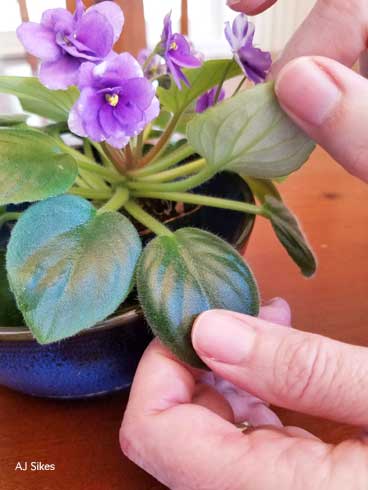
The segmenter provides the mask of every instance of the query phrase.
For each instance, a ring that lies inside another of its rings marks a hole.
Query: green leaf
[[[0,115],[0,127],[10,127],[23,125],[27,120],[29,116],[28,116],[24,114],[12,114],[10,115]]]
[[[313,253],[302,232],[296,218],[292,213],[281,201],[268,194],[265,198],[263,208],[266,215],[270,220],[276,234],[290,256],[300,268],[302,273],[308,277],[312,276],[315,272],[317,267],[316,260]]]
[[[4,327],[4,326],[8,327],[19,326],[23,325],[24,323],[22,316],[16,305],[14,296],[10,290],[6,272],[5,263],[5,252],[0,250],[0,319],[0,326]]]
[[[225,169],[230,170],[253,177],[268,179],[284,176],[297,169],[307,160],[315,145],[289,118],[282,110],[277,101],[272,83],[258,85],[253,88],[239,93],[235,96],[197,116],[188,124],[187,129],[188,140],[198,153],[203,156],[214,169],[220,171]]]
[[[201,95],[221,82],[227,70],[226,80],[241,74],[241,70],[235,61],[227,60],[211,60],[205,62],[200,68],[183,70],[190,83],[190,88],[184,85],[181,90],[173,82],[169,89],[159,88],[157,92],[162,106],[168,111],[174,113],[180,113],[196,99]],[[230,69],[228,69],[230,62],[231,64]]]
[[[159,236],[147,245],[140,259],[137,270],[137,285],[140,302],[147,320],[153,331],[181,360],[198,367],[203,367],[191,344],[191,329],[193,321],[201,312],[211,309],[226,309],[257,316],[259,309],[259,296],[256,282],[250,269],[235,249],[218,237],[202,230],[193,228],[184,228],[177,231],[171,236]]]
[[[0,76],[0,93],[10,94],[18,97],[24,111],[38,115],[58,122],[67,121],[71,107],[73,106],[79,95],[78,88],[72,87],[65,91],[57,90],[51,90],[42,85],[38,79],[33,77],[24,77]]]
[[[276,199],[282,201],[281,196],[277,188],[271,180],[264,179],[260,179],[249,177],[250,176],[241,175],[241,176],[249,186],[254,196],[256,196],[261,203],[264,203],[267,196],[272,196]]]
[[[7,251],[7,267],[11,288],[15,295],[18,306],[35,337],[42,344],[54,342],[69,337],[101,321],[114,312],[131,290],[136,263],[141,252],[141,243],[137,231],[127,218],[115,212],[97,215],[95,209],[87,200],[74,196],[60,196],[34,205],[25,212],[14,227]]]
[[[76,162],[71,156],[64,153],[57,140],[35,129],[17,128],[0,129],[0,205],[12,203],[33,202],[64,193],[73,185],[78,173],[78,168]]]

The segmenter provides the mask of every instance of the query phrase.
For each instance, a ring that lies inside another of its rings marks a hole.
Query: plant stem
[[[109,169],[103,167],[73,148],[63,144],[62,147],[65,151],[75,158],[80,168],[102,176],[107,181],[113,183],[120,183],[126,180],[124,176],[120,175]]]
[[[0,228],[7,222],[11,221],[15,221],[18,220],[22,213],[20,212],[5,212],[5,213],[0,215]]]
[[[247,79],[247,78],[245,75],[241,80],[234,92],[232,96],[233,98],[238,93]]]
[[[139,191],[166,192],[176,192],[187,191],[198,186],[202,184],[211,178],[211,177],[217,172],[207,166],[197,174],[190,177],[177,182],[162,183],[158,183],[137,181],[128,181],[127,186],[131,189]]]
[[[127,188],[119,186],[116,190],[114,194],[108,202],[98,210],[98,214],[102,214],[106,212],[112,212],[117,211],[122,208],[129,199],[129,192]]]
[[[143,168],[135,170],[130,171],[128,175],[139,178],[149,176],[161,171],[165,170],[175,165],[181,161],[189,157],[194,154],[194,149],[187,144],[185,144],[170,153],[166,156],[154,163]]]
[[[74,195],[75,195],[86,198],[87,199],[98,200],[102,200],[110,199],[112,196],[112,191],[102,190],[88,189],[76,188],[72,187],[74,188],[69,189],[68,193]]]
[[[131,148],[130,143],[128,143],[125,148],[125,152],[127,163],[127,167],[129,168],[134,167],[134,162],[135,160],[134,155]]]
[[[174,115],[166,129],[156,144],[138,163],[138,168],[144,167],[155,160],[161,153],[165,148],[169,141],[171,136],[174,131],[179,120],[181,116],[181,112]]]
[[[156,54],[157,54],[159,47],[161,43],[160,41],[155,47],[151,53],[147,58],[142,67],[142,71],[145,72],[145,71],[148,67],[151,62]]]
[[[138,160],[142,157],[144,141],[144,131],[143,131],[138,135],[137,140],[137,144],[135,154],[135,158]]]
[[[173,234],[167,227],[148,213],[138,204],[134,200],[130,200],[125,203],[124,207],[129,214],[134,218],[145,226],[159,236],[172,236]]]
[[[233,63],[233,59],[231,59],[227,65],[225,69],[221,80],[218,86],[214,99],[214,105],[216,105],[220,96],[221,92],[222,89],[227,76]]]
[[[194,204],[232,210],[257,215],[261,215],[265,216],[263,208],[252,204],[226,199],[200,195],[189,193],[165,192],[138,191],[133,193],[134,197],[144,198],[157,199]]]
[[[206,163],[206,159],[198,159],[198,160],[179,166],[175,168],[158,173],[151,176],[143,177],[138,180],[141,182],[165,182],[174,180],[180,177],[194,174],[205,167]]]
[[[89,141],[92,146],[97,150],[100,156],[102,164],[106,167],[111,169],[117,173],[118,175],[118,173],[115,167],[103,149],[101,144],[91,141]]]
[[[105,142],[104,141],[101,145],[104,151],[113,164],[115,168],[116,171],[120,174],[125,174],[126,172],[126,160],[121,150],[119,150],[111,146]]]

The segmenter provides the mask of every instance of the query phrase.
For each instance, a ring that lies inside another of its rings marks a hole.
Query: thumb
[[[368,81],[364,78],[341,64],[328,58],[315,57],[302,57],[288,63],[280,72],[277,78],[275,89],[282,107],[296,123],[300,126],[318,143],[322,146],[347,170],[354,175],[368,182],[368,147],[366,135],[366,129],[368,125]]]
[[[193,345],[204,362],[218,375],[247,391],[272,404],[301,412],[363,426],[368,426],[368,349],[345,344],[316,335],[302,332],[272,324],[260,319],[226,311],[215,310],[202,314],[194,324],[192,335]]]

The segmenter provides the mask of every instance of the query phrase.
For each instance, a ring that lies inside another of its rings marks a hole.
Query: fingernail
[[[227,0],[227,5],[231,7],[233,7],[240,4],[241,2],[241,0]]]
[[[221,311],[209,311],[202,314],[196,321],[193,328],[192,337],[192,341],[197,353],[203,357],[220,362],[228,364],[238,364],[245,360],[252,349],[255,338],[255,330],[242,321]]]
[[[330,75],[316,62],[312,58],[304,57],[291,62],[282,69],[277,79],[275,89],[278,96],[282,104],[288,111],[293,113],[296,117],[309,124],[319,126],[323,124],[335,111],[340,101],[342,94],[336,83]]]

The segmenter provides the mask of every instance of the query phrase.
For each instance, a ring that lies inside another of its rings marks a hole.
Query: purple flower
[[[79,67],[86,61],[99,63],[111,54],[113,45],[121,33],[124,21],[123,11],[112,1],[104,1],[86,10],[81,0],[77,0],[77,7],[74,15],[65,9],[61,8],[46,10],[42,16],[41,23],[27,22],[21,24],[17,30],[18,37],[29,53],[41,59],[40,80],[45,86],[51,89],[65,89],[69,86],[77,84]]]
[[[226,23],[225,34],[234,54],[235,58],[247,77],[255,83],[259,83],[264,81],[271,66],[272,62],[270,53],[265,52],[253,46],[253,42],[255,27],[251,22],[248,22],[246,14],[239,14],[235,19],[231,27],[229,22]]]
[[[187,78],[183,72],[183,68],[197,68],[201,66],[202,62],[196,57],[192,53],[190,45],[184,36],[177,33],[172,35],[172,30],[171,13],[164,18],[164,27],[161,39],[161,50],[160,54],[165,58],[167,66],[168,72],[172,75],[175,82],[179,89],[183,88],[181,82],[182,80],[187,86],[191,86]]]
[[[200,97],[198,98],[196,106],[196,111],[197,113],[201,113],[208,109],[210,107],[214,106],[215,104],[215,99],[217,93],[218,87],[214,87],[209,91],[205,93]],[[221,89],[218,99],[216,103],[219,102],[223,101],[225,97],[225,93],[224,89]]]
[[[111,145],[117,148],[121,148],[127,144],[130,138],[140,133],[148,123],[158,116],[160,108],[153,85],[143,75],[142,69],[136,59],[128,53],[123,53],[96,65],[87,61],[81,66],[78,86],[81,91],[80,97],[71,110],[68,123],[71,131],[79,136],[88,137],[97,142],[106,141]]]
[[[145,68],[144,66],[146,62],[151,55],[152,54],[152,50],[146,48],[141,50],[138,55],[137,59],[140,64],[144,69],[144,75],[149,79],[155,78],[166,74],[167,70],[165,62],[162,59],[158,54],[154,55],[151,60]]]

